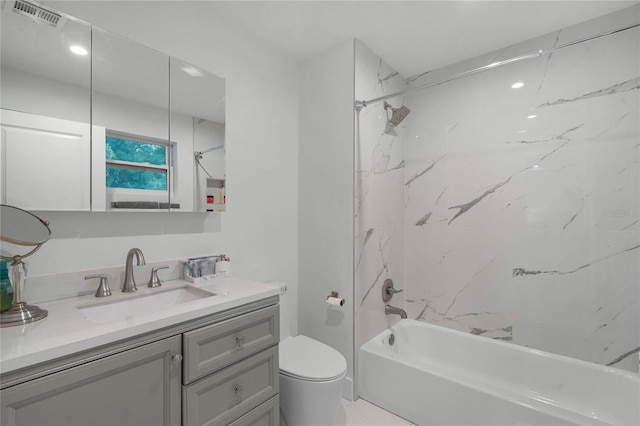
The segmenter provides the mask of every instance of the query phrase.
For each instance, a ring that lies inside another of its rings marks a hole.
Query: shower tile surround
[[[640,341],[638,296],[640,284],[640,111],[640,29],[633,29],[546,55],[462,78],[389,100],[396,108],[404,103],[413,111],[394,137],[382,134],[386,118],[381,102],[362,109],[356,120],[356,348],[396,319],[382,316],[380,288],[385,278],[392,278],[406,292],[395,296],[391,304],[405,308],[411,318],[559,354],[637,372]],[[639,5],[616,13],[441,69],[404,80],[360,42],[356,49],[356,99],[370,99],[402,89],[402,84],[418,87],[470,69],[637,22],[640,16]],[[525,83],[521,89],[510,88],[516,81]]]
[[[387,115],[382,102],[368,106],[356,113],[355,124],[355,252],[354,279],[355,345],[357,357],[357,348],[396,321],[398,316],[385,316],[381,295],[381,286],[386,278],[392,278],[396,289],[404,289],[404,150],[403,129],[399,128],[389,134],[383,133],[387,120]],[[370,99],[404,90],[406,80],[391,68],[373,52],[360,42],[356,40],[355,93],[356,99]],[[388,303],[404,309],[404,299],[401,292]],[[400,96],[387,100],[392,106],[399,107],[404,99]]]

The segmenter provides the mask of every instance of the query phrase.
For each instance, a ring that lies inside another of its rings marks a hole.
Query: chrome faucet
[[[386,306],[385,304],[385,313],[386,315],[395,314],[400,315],[401,320],[402,319],[406,319],[407,318],[407,314],[404,310],[387,304]]]
[[[129,250],[126,258],[125,267],[125,276],[122,288],[122,292],[133,292],[137,291],[137,287],[135,281],[133,273],[133,257],[135,256],[137,260],[137,265],[144,265],[146,264],[143,253],[139,248],[133,248]]]

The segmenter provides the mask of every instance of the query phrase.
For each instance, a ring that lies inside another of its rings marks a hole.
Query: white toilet
[[[290,332],[289,298],[281,285],[280,308],[280,335],[279,356],[280,378],[280,418],[282,426],[335,426],[343,390],[343,383],[347,370],[347,364],[345,358],[336,350],[323,343],[302,335],[291,337]]]

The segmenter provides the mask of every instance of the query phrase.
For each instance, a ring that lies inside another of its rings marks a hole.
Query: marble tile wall
[[[407,105],[413,112],[392,135],[384,133],[387,116],[382,103],[371,104],[356,114],[355,163],[355,350],[398,319],[385,314],[380,295],[382,282],[389,277],[405,292],[395,296],[391,304],[406,309],[411,318],[509,342],[637,372],[640,347],[640,90],[640,29],[636,28],[537,58],[508,65],[389,99],[393,106]],[[640,6],[635,7],[405,80],[362,43],[356,42],[356,99],[365,100],[421,86],[479,66],[573,41],[594,34],[639,22]],[[518,81],[525,84],[517,90],[510,86]]]
[[[354,306],[355,318],[355,355],[361,345],[397,321],[397,317],[387,317],[384,313],[384,305],[381,298],[381,287],[385,279],[392,278],[397,289],[404,289],[404,147],[403,128],[398,128],[391,132],[384,133],[388,116],[381,102],[366,107],[356,114],[355,131],[355,242]],[[386,64],[382,59],[360,42],[356,40],[355,59],[355,99],[367,100],[402,91],[405,87],[405,79]],[[404,293],[396,295],[391,304],[404,309]],[[387,100],[392,106],[399,107],[403,102],[403,97],[399,96]]]
[[[640,94],[640,28],[636,28],[526,61],[507,65],[408,94],[405,102],[412,111],[405,128],[404,286],[409,317],[496,339],[637,372],[640,343],[639,289],[640,285]],[[621,26],[628,17],[640,16],[636,7],[619,14],[541,37],[483,57],[484,64],[571,41],[610,25]],[[414,88],[460,71],[460,66],[407,79]],[[518,81],[525,84],[517,90],[510,86]]]

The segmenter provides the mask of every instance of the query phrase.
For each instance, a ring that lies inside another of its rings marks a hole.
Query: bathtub
[[[359,395],[364,399],[421,426],[432,425],[601,425],[636,426],[640,424],[640,376],[626,371],[561,356],[409,319],[405,319],[363,345],[359,352]],[[392,332],[395,340],[393,345],[388,344]]]

